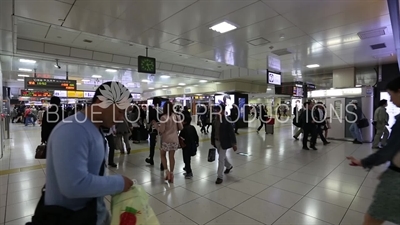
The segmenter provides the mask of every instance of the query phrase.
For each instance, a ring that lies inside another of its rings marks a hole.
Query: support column
[[[333,88],[346,88],[355,87],[356,83],[355,74],[355,69],[353,66],[352,68],[348,68],[342,69],[333,70]]]

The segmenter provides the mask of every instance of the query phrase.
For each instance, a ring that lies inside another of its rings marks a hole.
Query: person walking
[[[320,138],[322,141],[324,145],[327,145],[331,143],[327,141],[323,133],[324,129],[325,131],[326,123],[326,117],[325,108],[322,102],[318,102],[316,108],[315,107],[315,112],[316,130],[317,134]]]
[[[388,106],[387,100],[384,99],[379,102],[379,107],[375,110],[374,115],[374,123],[376,131],[376,132],[372,146],[372,148],[377,149],[381,149],[383,145],[384,147],[386,144],[387,140],[389,136],[389,131],[386,126],[388,126],[389,119],[389,115],[386,111],[387,104]],[[381,144],[381,146],[378,145]]]
[[[366,169],[370,170],[374,167],[390,162],[390,166],[383,172],[379,178],[380,182],[376,188],[372,202],[366,214],[365,215],[363,225],[381,225],[386,221],[396,224],[400,224],[400,164],[400,114],[395,117],[396,121],[392,128],[392,133],[391,133],[386,146],[383,146],[383,149],[376,152],[361,160],[359,160],[351,156],[347,158],[352,166],[361,166]],[[391,101],[398,107],[400,107],[400,78],[396,78],[391,82],[389,82],[386,88],[391,98]]]
[[[353,109],[351,113],[355,118],[351,119],[352,120],[348,119],[351,124],[349,129],[354,139],[353,143],[356,144],[362,144],[363,142],[362,134],[360,129],[358,126],[358,122],[363,118],[363,114],[361,108],[360,106],[359,108],[358,101],[356,100],[352,100],[349,105],[353,105]]]
[[[237,152],[236,137],[232,124],[227,121],[225,114],[225,105],[221,103],[219,113],[215,119],[213,123],[211,135],[211,145],[217,149],[219,157],[218,160],[218,168],[217,172],[218,176],[215,184],[221,184],[223,181],[223,173],[229,174],[233,167],[227,158],[226,153],[228,149],[232,149]],[[224,170],[225,167],[225,172]]]
[[[109,151],[108,152],[108,164],[109,166],[114,168],[118,166],[117,165],[114,161],[114,158],[116,146],[115,142],[116,130],[115,125],[114,125],[110,128],[102,128],[102,131],[107,141]]]
[[[257,134],[263,127],[264,125],[266,130],[266,121],[268,120],[267,116],[268,118],[267,111],[265,105],[261,105],[260,110],[260,121],[261,123],[257,130]]]
[[[313,111],[314,103],[310,101],[304,103],[305,110],[302,114],[301,122],[302,121],[303,138],[302,143],[303,141],[303,150],[310,150],[310,148],[314,150],[318,150],[315,146],[317,137],[317,130],[316,123],[314,120]],[[310,147],[309,149],[308,147],[308,138],[311,134]]]
[[[193,177],[193,172],[191,166],[191,157],[196,155],[197,148],[199,144],[199,137],[196,130],[194,126],[191,125],[191,121],[192,121],[191,117],[185,117],[183,123],[183,128],[180,133],[179,135],[179,139],[180,145],[182,149],[183,158],[185,165],[184,169],[186,173],[185,174],[185,179],[192,179]]]
[[[50,100],[50,108],[43,113],[42,123],[41,132],[41,139],[42,143],[46,143],[52,131],[56,125],[64,119],[64,112],[61,107],[61,100],[59,97],[53,96]]]

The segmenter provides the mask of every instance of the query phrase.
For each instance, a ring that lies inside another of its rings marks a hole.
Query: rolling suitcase
[[[275,119],[273,118],[269,118],[265,127],[265,130],[266,134],[274,134],[274,129]]]

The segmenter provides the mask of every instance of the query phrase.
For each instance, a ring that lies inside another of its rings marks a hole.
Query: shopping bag
[[[149,205],[148,199],[148,195],[145,191],[142,186],[138,185],[134,185],[129,191],[112,196],[111,207],[112,218],[111,225],[159,225],[159,222],[153,210]]]
[[[211,148],[210,150],[209,148],[208,157],[208,162],[214,162],[216,157],[216,150],[215,148]]]
[[[47,150],[46,145],[47,144],[45,144],[41,143],[43,144],[38,145],[36,149],[35,158],[36,159],[46,159]]]
[[[363,129],[361,128],[365,128],[369,126],[369,122],[368,119],[364,118],[363,118],[357,122],[357,124],[358,128]]]

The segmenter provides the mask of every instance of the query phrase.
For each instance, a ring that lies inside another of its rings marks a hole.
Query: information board
[[[54,79],[42,78],[26,77],[24,78],[25,84],[25,89],[33,89],[52,90],[76,90],[76,80],[70,80]]]
[[[68,91],[67,93],[67,97],[70,98],[84,98],[84,92],[82,91]]]
[[[53,94],[53,92],[49,91],[42,91],[26,90],[21,90],[21,96],[24,97],[51,97]]]

